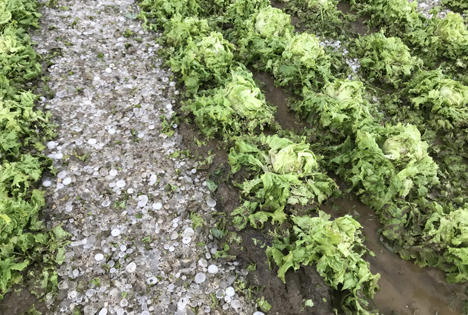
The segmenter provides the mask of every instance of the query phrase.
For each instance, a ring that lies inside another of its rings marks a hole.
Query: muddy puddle
[[[382,314],[387,315],[397,314],[402,315],[457,315],[462,314],[463,306],[463,301],[466,297],[465,292],[466,284],[446,284],[445,279],[445,274],[438,269],[425,267],[421,268],[412,262],[403,260],[397,255],[388,250],[382,243],[378,232],[381,226],[374,210],[355,199],[341,198],[333,202],[339,207],[340,211],[334,211],[327,207],[323,207],[323,210],[337,216],[349,214],[354,216],[358,215],[358,221],[362,224],[366,240],[365,245],[375,253],[375,257],[367,257],[366,260],[370,262],[372,272],[382,274],[379,283],[381,290],[375,295],[374,302]]]

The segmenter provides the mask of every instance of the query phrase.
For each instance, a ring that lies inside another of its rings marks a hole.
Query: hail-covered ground
[[[58,8],[42,7],[41,29],[33,37],[38,53],[53,55],[49,86],[56,96],[41,99],[41,105],[51,112],[58,127],[58,136],[43,153],[54,159],[57,175],[43,180],[42,184],[48,192],[48,204],[44,212],[51,226],[61,224],[72,236],[72,243],[67,247],[65,263],[57,270],[61,279],[58,296],[47,295],[50,314],[72,314],[79,308],[85,315],[126,314],[214,314],[253,314],[257,310],[234,290],[234,281],[243,280],[247,274],[236,262],[224,263],[212,257],[218,248],[208,229],[216,222],[211,218],[216,204],[206,187],[205,178],[197,169],[196,160],[169,157],[172,153],[184,149],[176,126],[164,126],[161,116],[170,121],[177,91],[169,73],[157,56],[156,33],[144,31],[136,16],[139,11],[133,0],[61,1]],[[204,219],[205,226],[194,228],[190,216],[192,212]],[[171,138],[166,135],[172,131],[176,132]]]

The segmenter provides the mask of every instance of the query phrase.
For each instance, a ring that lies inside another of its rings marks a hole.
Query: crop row
[[[442,135],[452,135],[457,154],[454,158],[459,169],[466,172],[462,160],[464,154],[467,89],[460,80],[465,80],[460,69],[465,67],[467,31],[462,18],[455,14],[449,14],[446,19],[426,19],[415,11],[414,5],[402,0],[362,2],[361,7],[354,3],[360,14],[370,16],[369,23],[375,27],[388,26],[380,31],[357,39],[350,54],[360,60],[359,74],[365,79],[364,83],[348,79],[350,72],[335,55],[328,53],[313,34],[295,32],[290,15],[270,6],[269,1],[257,0],[216,1],[212,2],[184,0],[175,1],[147,0],[140,4],[143,10],[142,17],[152,29],[164,28],[163,40],[169,46],[165,51],[168,63],[186,85],[188,98],[182,110],[192,113],[200,130],[209,137],[219,136],[232,145],[229,160],[233,173],[245,165],[250,171],[250,179],[241,184],[244,204],[233,213],[235,225],[261,228],[268,219],[277,225],[288,219],[293,227],[286,241],[277,241],[267,252],[280,268],[280,278],[290,268],[298,269],[301,264],[317,263],[319,271],[333,288],[349,289],[355,293],[343,307],[349,311],[365,312],[360,294],[373,297],[378,277],[371,274],[362,256],[365,251],[357,229],[352,229],[355,241],[347,242],[347,254],[327,243],[330,252],[320,252],[319,239],[311,237],[326,225],[323,213],[318,226],[315,218],[294,216],[294,205],[319,204],[333,194],[336,184],[316,168],[304,169],[314,155],[306,144],[292,137],[293,143],[283,138],[257,135],[264,128],[280,131],[274,120],[275,109],[267,104],[246,66],[268,71],[274,76],[276,85],[291,89],[300,98],[291,102],[291,108],[325,134],[321,150],[327,157],[322,163],[345,179],[364,203],[375,209],[384,227],[382,233],[403,258],[415,260],[419,265],[439,267],[447,273],[447,282],[459,282],[468,280],[466,228],[468,210],[457,186],[463,186],[462,181],[451,181],[447,159],[442,170],[429,153],[429,143],[422,139],[420,130],[431,129],[423,135],[431,141]],[[287,9],[315,19],[328,15],[336,17],[336,1],[293,1]],[[383,109],[371,101],[365,88],[370,82],[391,88],[402,88],[397,101],[386,95],[388,108]],[[350,250],[357,258],[338,266],[327,255],[346,258]],[[444,70],[434,70],[435,61],[444,57]],[[287,167],[275,168],[278,153]],[[455,184],[454,191],[445,194],[443,185]],[[408,101],[398,108],[400,98]],[[397,107],[395,115],[391,113],[392,106]],[[293,149],[305,145],[305,151]],[[431,43],[423,40],[429,36]],[[451,203],[448,196],[455,197]]]
[[[27,32],[28,28],[38,28],[37,2],[28,0],[0,0],[0,7],[0,298],[9,291],[13,285],[22,281],[25,268],[39,262],[41,268],[29,269],[28,276],[33,286],[37,284],[42,289],[51,290],[57,283],[57,275],[54,270],[54,262],[64,262],[64,244],[67,234],[59,226],[52,230],[47,230],[40,219],[39,211],[45,205],[44,192],[35,188],[44,170],[51,167],[51,160],[38,153],[45,148],[43,144],[54,136],[53,126],[50,122],[50,115],[35,108],[34,103],[38,96],[25,89],[25,83],[38,77],[41,73],[41,67]]]

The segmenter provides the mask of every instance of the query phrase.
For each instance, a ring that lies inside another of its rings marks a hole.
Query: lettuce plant
[[[224,82],[228,74],[229,69],[233,62],[233,55],[232,50],[234,46],[224,39],[221,33],[213,32],[208,36],[202,38],[196,42],[189,39],[187,45],[184,50],[171,57],[167,64],[169,64],[174,72],[180,73],[181,79],[184,83],[189,94],[193,94],[197,92],[200,86],[211,81],[218,83]]]
[[[177,15],[180,15],[184,17],[197,16],[200,10],[199,4],[197,0],[173,0],[169,1],[165,0],[143,0],[138,4],[141,9],[141,12],[139,16],[144,22],[144,26],[148,27],[151,29],[155,30],[160,27],[164,28],[171,18]]]
[[[345,291],[349,290],[350,294],[343,300],[342,307],[346,314],[372,314],[364,308],[368,303],[365,298],[372,298],[379,288],[377,283],[380,278],[380,274],[372,274],[369,263],[364,260],[363,255],[375,255],[364,246],[364,238],[361,231],[362,226],[349,215],[330,220],[330,216],[319,210],[319,215],[315,217],[304,217],[292,216],[293,228],[290,238],[274,240],[273,246],[268,247],[266,251],[270,264],[274,261],[279,266],[278,275],[284,282],[286,272],[290,269],[298,270],[303,265],[310,265],[315,264],[318,272],[329,286],[336,290]]]
[[[416,57],[411,56],[410,50],[399,38],[393,37],[387,37],[381,33],[375,33],[356,40],[356,53],[360,60],[360,70],[366,77],[372,81],[377,81],[383,84],[391,85],[398,89],[401,82],[409,78],[412,73],[420,68],[422,61]]]
[[[357,194],[361,196],[361,200],[378,211],[400,199],[425,197],[428,193],[430,188],[438,183],[437,170],[437,165],[427,153],[428,144],[422,140],[418,129],[412,125],[387,125],[383,127],[379,125],[370,124],[357,131],[354,143],[349,138],[344,144],[338,147],[338,151],[342,153],[331,161],[338,167],[337,172],[349,181],[357,190]]]
[[[280,58],[270,65],[276,79],[276,83],[280,86],[285,86],[292,85],[296,90],[300,92],[304,86],[310,89],[315,88],[320,88],[331,80],[333,76],[330,70],[331,63],[330,58],[325,52],[319,41],[314,35],[306,33],[301,33],[293,36],[289,41],[285,49]]]
[[[275,8],[270,7],[266,7],[253,14],[249,20],[241,22],[236,27],[237,31],[235,33],[236,40],[239,47],[239,56],[248,63],[254,63],[261,60],[262,66],[269,67],[276,60],[280,57],[293,33],[294,29],[291,24],[291,20],[290,16]]]
[[[467,2],[463,0],[442,0],[442,4],[448,7],[453,10],[461,13],[464,11],[468,10],[468,2]]]
[[[363,84],[358,81],[336,79],[336,80],[325,85],[321,93],[315,93],[306,88],[303,91],[303,100],[292,103],[291,108],[301,117],[311,124],[317,122],[324,128],[326,128],[335,134],[345,137],[351,133],[355,132],[360,124],[373,119],[370,110],[370,104],[362,98],[364,90]]]
[[[195,122],[202,132],[209,137],[213,137],[218,134],[227,139],[232,136],[239,135],[246,132],[251,132],[258,128],[263,129],[265,126],[274,123],[274,118],[275,108],[267,104],[264,96],[253,80],[252,74],[241,66],[231,71],[231,79],[225,81],[225,86],[214,90],[207,96],[196,96],[194,100],[187,102],[183,108],[184,111],[192,113],[195,117]]]
[[[240,138],[236,143],[235,147],[231,149],[229,156],[229,163],[231,167],[231,173],[236,173],[244,166],[255,176],[251,179],[247,180],[240,184],[246,202],[231,214],[234,218],[234,223],[243,228],[249,222],[254,228],[261,228],[270,217],[273,223],[281,224],[288,218],[284,210],[287,205],[293,205],[311,206],[320,204],[333,194],[338,189],[334,181],[320,171],[318,167],[317,158],[305,142],[295,143],[288,139],[275,136],[261,136],[250,139]]]
[[[436,130],[442,129],[443,130],[464,128],[468,128],[468,110],[466,106],[468,103],[468,87],[457,81],[451,79],[438,70],[432,71],[423,71],[413,78],[407,85],[407,94],[413,107],[418,110],[423,110],[426,114],[427,123]]]
[[[251,15],[256,13],[262,9],[270,7],[270,1],[266,0],[236,0],[230,4],[227,8],[225,13],[223,16],[223,20],[228,23],[232,23],[236,27],[242,26],[242,24],[251,19]]]

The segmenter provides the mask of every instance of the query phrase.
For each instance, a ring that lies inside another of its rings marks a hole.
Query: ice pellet
[[[99,315],[107,315],[107,308],[102,308],[99,313]]]
[[[123,298],[120,302],[120,306],[123,307],[129,306],[128,305],[128,300],[124,299]]]
[[[104,259],[104,255],[100,253],[99,253],[95,255],[95,259],[96,261],[100,261]]]
[[[58,173],[57,176],[58,178],[62,179],[66,177],[67,173],[66,171],[62,171]]]
[[[162,208],[162,204],[159,202],[155,203],[154,202],[152,206],[154,210],[160,210]]]
[[[216,205],[216,201],[213,199],[211,198],[207,200],[207,205],[210,207],[215,207]]]
[[[228,287],[226,290],[226,295],[231,297],[235,295],[235,291],[233,287]]]
[[[189,227],[190,228],[186,228],[183,233],[184,236],[192,237],[195,234],[193,229]]]
[[[121,233],[120,229],[114,229],[111,231],[111,235],[115,237],[119,236]]]
[[[239,309],[241,306],[241,304],[239,300],[232,300],[231,302],[231,306],[235,309]]]
[[[116,186],[120,188],[121,188],[125,187],[126,183],[124,180],[120,180],[116,182]]]
[[[208,268],[208,272],[212,274],[214,274],[218,273],[219,270],[217,266],[215,265],[210,265]]]
[[[187,244],[189,244],[191,241],[191,237],[185,236],[184,236],[182,240],[182,243]]]
[[[198,285],[199,284],[203,283],[206,279],[206,275],[203,273],[197,273],[195,277],[195,281]]]
[[[256,311],[258,312],[253,313],[253,315],[266,315],[262,312]]]
[[[88,144],[93,145],[95,145],[97,142],[97,140],[93,138],[88,140]]]
[[[112,176],[116,176],[118,173],[118,171],[114,169],[112,169],[109,171],[109,175]]]
[[[42,185],[45,187],[49,187],[51,185],[51,181],[47,180],[43,181]]]
[[[138,196],[138,207],[142,208],[145,207],[148,201],[148,196],[146,195],[142,195]]]
[[[131,262],[133,263],[128,264],[126,268],[126,271],[130,273],[132,273],[136,271],[136,266],[135,262]]]
[[[63,184],[64,185],[69,185],[71,182],[72,181],[70,177],[65,178],[62,182]]]

